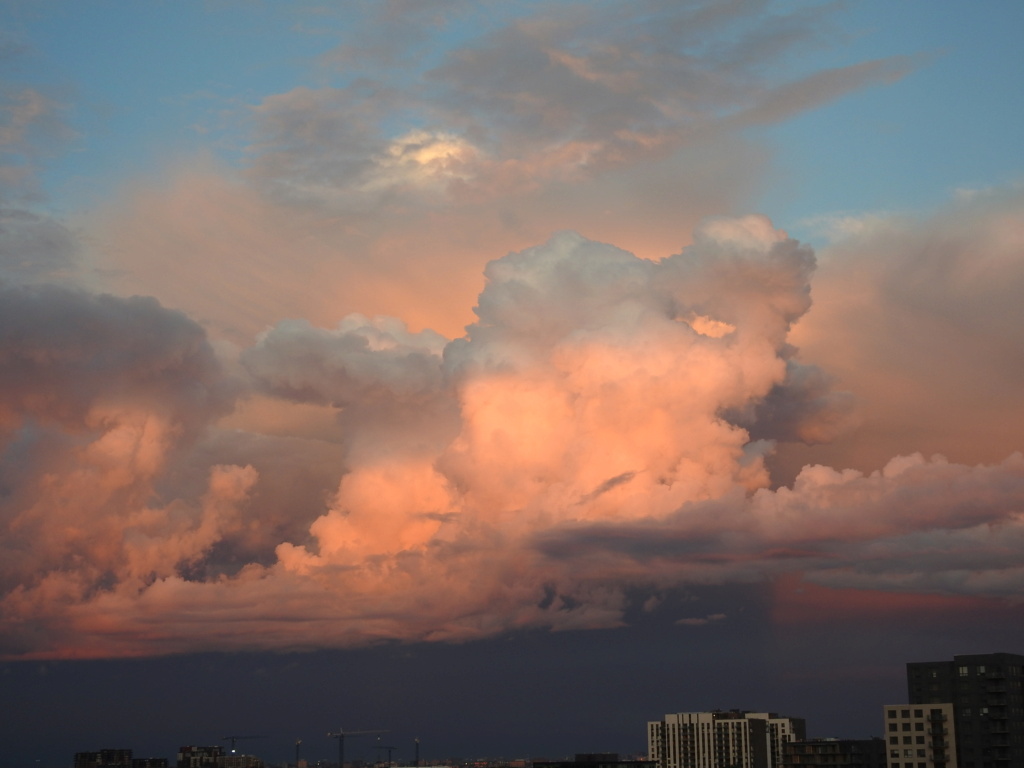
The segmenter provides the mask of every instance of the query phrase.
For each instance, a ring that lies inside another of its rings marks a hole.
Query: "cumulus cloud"
[[[999,598],[1020,594],[1024,463],[1019,454],[1020,190],[968,194],[932,220],[847,216],[821,259],[762,217],[706,218],[741,206],[768,156],[743,133],[863,87],[900,78],[914,63],[894,58],[805,73],[788,66],[787,53],[820,42],[830,7],[816,4],[767,15],[761,3],[643,2],[489,9],[484,31],[442,56],[437,43],[475,4],[367,5],[390,20],[382,37],[351,40],[321,58],[321,81],[261,98],[246,111],[250,136],[242,168],[229,170],[200,157],[157,185],[138,180],[90,222],[92,282],[129,298],[31,284],[65,270],[78,246],[68,229],[21,204],[0,211],[0,452],[0,653],[10,658],[95,657],[224,649],[344,647],[383,640],[463,640],[523,627],[615,627],[674,587],[802,577],[816,595],[826,588]],[[30,189],[36,138],[59,132],[59,105],[32,91],[10,91],[1,104],[0,158],[20,194]],[[679,620],[698,627],[726,620],[721,612]]]
[[[154,483],[174,454],[195,440],[208,422],[229,410],[234,394],[200,328],[180,314],[163,309],[152,299],[121,299],[48,286],[0,289],[0,441],[3,496],[0,509],[5,531],[0,579],[7,601],[40,600],[52,606],[70,604],[125,577],[150,580],[219,539],[220,523],[193,523],[190,509],[171,503],[161,515],[153,505]],[[213,478],[207,513],[215,517],[223,513],[213,497],[228,488],[222,479]]]
[[[810,308],[814,254],[760,217],[708,220],[683,252],[654,262],[570,232],[488,264],[474,322],[459,339],[412,331],[397,318],[349,316],[332,330],[287,320],[266,332],[241,358],[261,395],[335,413],[338,478],[330,495],[289,513],[266,511],[260,489],[288,503],[273,475],[300,476],[270,455],[288,444],[265,435],[245,450],[236,432],[196,439],[230,404],[230,394],[198,327],[153,302],[35,291],[12,305],[12,316],[34,317],[33,357],[8,340],[8,454],[28,469],[6,507],[8,532],[2,610],[7,656],[98,656],[225,648],[305,648],[362,644],[381,639],[462,640],[531,625],[566,630],[622,624],[639,586],[655,591],[679,585],[760,580],[798,571],[822,586],[1009,596],[1018,582],[1017,547],[1024,497],[1024,459],[976,467],[913,454],[871,472],[808,465],[791,486],[773,487],[766,462],[779,441],[818,438],[848,416],[848,404],[831,394],[820,372],[801,363],[788,337]],[[49,321],[56,305],[103,344],[90,352],[87,339]],[[102,391],[90,387],[91,360],[115,372]],[[63,447],[38,468],[32,442],[46,439]],[[707,624],[724,618],[711,613],[683,624]],[[190,483],[171,482],[188,467]]]

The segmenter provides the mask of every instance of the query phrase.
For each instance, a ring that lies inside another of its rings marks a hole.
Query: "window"
[[[914,749],[904,749],[903,752],[903,756],[906,757],[913,757],[914,753]]]
[[[986,671],[986,666],[982,665],[977,668],[978,675],[979,674],[984,675]]]
[[[919,744],[924,744],[925,742],[924,736],[917,736],[916,739],[916,743]]]
[[[968,666],[958,666],[958,673],[960,677],[968,677]]]
[[[890,757],[897,758],[901,755],[898,749],[892,749],[894,750],[890,750]]]
[[[899,737],[895,736],[892,736],[889,743],[893,745],[897,745],[899,742]]]
[[[914,712],[914,716],[915,718],[919,718],[923,717],[923,710],[919,709],[915,709]]]
[[[911,729],[911,725],[909,722],[906,722],[902,723],[902,730],[905,731],[910,731]]]
[[[910,710],[908,709],[903,709],[905,710],[901,710],[901,717],[904,718],[909,718],[910,716]]]
[[[914,730],[919,731],[923,731],[924,729],[924,723],[920,722],[918,722],[913,725],[915,725]]]
[[[911,744],[912,742],[912,737],[908,736],[904,736],[906,737],[903,737],[903,744]]]
[[[920,757],[925,757],[926,753],[925,749],[917,749],[917,756]]]
[[[887,711],[887,715],[889,719],[893,719],[896,718],[896,711],[895,709],[891,709]]]
[[[890,723],[888,729],[891,733],[898,730],[897,724],[895,723]]]

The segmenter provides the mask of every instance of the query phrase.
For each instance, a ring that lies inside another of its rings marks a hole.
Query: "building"
[[[825,738],[789,742],[783,745],[783,753],[782,768],[886,768],[887,764],[886,740],[878,738],[861,740]]]
[[[901,705],[888,705],[884,707],[884,714],[887,748],[887,768],[958,768],[955,727],[952,703],[932,703],[925,706]]]
[[[648,722],[648,759],[658,763],[659,768],[782,768],[784,744],[805,738],[805,721],[801,718],[780,717],[773,712],[722,711],[667,714],[663,721]]]
[[[540,761],[534,760],[532,764],[533,768],[652,768],[646,760],[621,760],[617,753],[576,753],[574,761]]]
[[[950,735],[955,736],[956,756],[959,768],[1024,768],[1024,690],[1024,656],[1010,653],[994,653],[974,655],[957,655],[950,661],[908,663],[907,668],[908,700],[911,705],[931,705],[946,702],[953,704]]]
[[[74,768],[131,768],[132,760],[132,749],[104,749],[93,752],[76,752],[74,758]]]
[[[211,746],[183,746],[179,748],[177,755],[177,768],[218,768],[220,761],[224,756],[224,749],[220,744]]]
[[[264,768],[264,763],[261,759],[252,755],[232,753],[218,757],[217,768]]]

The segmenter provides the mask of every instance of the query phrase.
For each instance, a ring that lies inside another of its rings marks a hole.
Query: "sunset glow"
[[[804,658],[854,678],[870,625],[892,632],[887,672],[898,655],[940,646],[942,655],[1024,649],[946,647],[1019,633],[1024,585],[1024,195],[1019,141],[1022,7],[1009,1],[935,8],[927,2],[588,2],[144,3],[9,2],[0,13],[0,634],[0,675],[61,661],[276,657],[352,659],[382,648],[442,656],[452,643],[479,654],[536,643],[566,659],[598,633],[641,650],[598,656],[601,673],[670,678],[624,659],[696,659],[709,676],[726,657],[750,664],[751,698],[786,689]],[[472,681],[457,660],[430,679]],[[748,705],[714,699],[692,709]]]

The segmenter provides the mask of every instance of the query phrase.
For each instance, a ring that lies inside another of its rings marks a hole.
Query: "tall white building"
[[[782,765],[783,746],[786,742],[805,739],[805,721],[801,718],[780,717],[776,713],[735,711],[704,712],[667,714],[663,721],[648,722],[648,759],[657,762],[660,768],[777,768]]]

